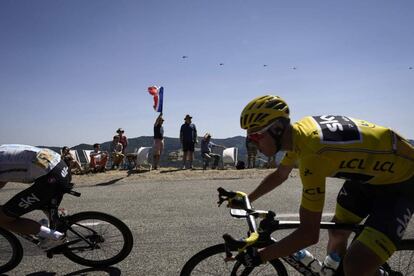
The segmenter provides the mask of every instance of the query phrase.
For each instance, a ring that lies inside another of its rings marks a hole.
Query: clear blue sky
[[[363,119],[394,128],[408,138],[414,138],[414,69],[408,69],[414,66],[414,1],[367,0],[349,1],[313,1],[193,0],[148,1],[64,0],[37,1],[1,0],[0,5],[0,143],[21,143],[35,145],[73,146],[80,143],[104,142],[110,140],[118,127],[123,127],[128,137],[152,135],[152,128],[156,115],[152,108],[152,100],[146,89],[152,84],[165,86],[165,135],[176,138],[186,113],[191,114],[200,134],[211,132],[216,139],[245,134],[239,126],[239,114],[246,103],[256,96],[271,93],[282,96],[290,105],[293,121],[307,115],[328,114],[341,114]]]

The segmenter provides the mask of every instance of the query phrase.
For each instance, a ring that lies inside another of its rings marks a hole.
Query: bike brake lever
[[[227,200],[227,198],[220,196],[219,197],[219,201],[217,203],[219,208],[221,206],[223,202]]]

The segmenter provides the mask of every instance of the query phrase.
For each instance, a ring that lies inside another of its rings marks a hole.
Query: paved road
[[[82,266],[75,264],[63,256],[57,256],[52,259],[47,259],[42,252],[30,244],[24,243],[25,255],[21,264],[7,275],[28,275],[32,276],[51,275],[178,275],[183,264],[194,254],[207,246],[222,242],[221,238],[222,234],[227,232],[240,237],[245,234],[247,228],[244,220],[235,220],[230,217],[226,208],[216,208],[217,195],[216,189],[221,186],[229,189],[251,191],[256,184],[253,179],[231,179],[155,182],[112,182],[105,186],[84,186],[76,189],[82,193],[82,198],[67,196],[61,205],[72,213],[89,210],[103,211],[114,215],[122,219],[132,229],[135,240],[134,249],[128,258],[115,266],[104,271],[94,271]],[[259,209],[273,209],[285,219],[289,217],[294,221],[297,212],[300,193],[300,185],[297,178],[291,178],[281,187],[256,202],[255,207]],[[341,181],[335,180],[328,180],[327,198],[325,209],[326,214],[334,211],[335,195],[340,186]],[[15,186],[7,187],[0,194],[0,202],[4,202],[18,191]],[[316,256],[323,256],[323,244],[311,249]],[[39,213],[34,213],[33,217],[38,217]]]

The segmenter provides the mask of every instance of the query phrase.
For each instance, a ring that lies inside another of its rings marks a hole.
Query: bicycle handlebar
[[[73,189],[74,185],[74,183],[69,183],[69,184],[63,191],[63,192],[74,196],[79,197],[81,196],[81,193],[79,192],[74,191]]]
[[[242,209],[247,212],[246,218],[249,228],[250,236],[242,240],[238,240],[234,238],[228,234],[223,234],[223,239],[225,240],[225,244],[231,248],[236,248],[240,251],[244,251],[248,246],[254,244],[258,240],[259,236],[257,229],[255,218],[255,214],[248,197],[246,193],[240,192],[228,191],[221,187],[217,189],[219,196],[219,202],[218,200],[219,207],[224,201],[228,201],[228,207],[231,207],[231,202],[234,200],[241,200],[243,203]]]

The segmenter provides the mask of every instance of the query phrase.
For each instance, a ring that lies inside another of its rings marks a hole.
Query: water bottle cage
[[[313,265],[314,263],[319,261],[315,258],[310,262],[308,263],[307,267],[310,268],[312,267],[312,263]]]

